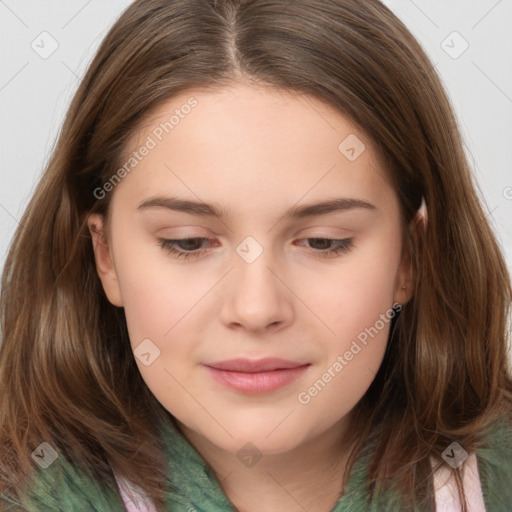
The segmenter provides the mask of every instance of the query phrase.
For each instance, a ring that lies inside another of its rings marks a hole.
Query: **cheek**
[[[173,334],[176,326],[189,323],[191,318],[197,323],[197,318],[194,317],[195,309],[203,297],[213,285],[212,279],[203,274],[199,274],[185,264],[178,264],[162,249],[154,243],[142,242],[138,244],[128,244],[128,239],[119,241],[116,262],[116,270],[123,299],[125,313],[132,346],[136,346],[142,339],[149,338],[163,342]]]
[[[318,434],[333,423],[350,412],[368,390],[380,367],[386,350],[388,338],[392,321],[396,314],[391,305],[392,283],[388,280],[378,281],[382,276],[377,273],[371,279],[372,286],[358,286],[355,292],[344,294],[338,294],[337,299],[330,302],[323,311],[325,320],[336,334],[328,332],[318,339],[321,356],[315,372],[299,391],[295,398],[305,414],[319,418],[314,430]],[[383,291],[380,287],[388,289]]]
[[[308,417],[317,418],[312,430],[312,434],[320,434],[340,419],[346,416],[357,404],[366,392],[374,379],[382,360],[386,346],[384,337],[379,340],[376,336],[367,346],[356,340],[330,356],[327,364],[300,389],[296,397],[297,407],[300,408],[297,412]],[[351,354],[349,359],[347,354]]]
[[[358,251],[341,260],[339,265],[333,267],[331,272],[325,273],[319,280],[317,276],[309,276],[303,290],[314,310],[330,329],[333,339],[339,340],[333,344],[341,350],[346,342],[356,337],[359,333],[372,326],[379,320],[380,315],[390,311],[393,301],[400,258],[400,237],[393,233],[383,234],[361,246]]]
[[[201,299],[212,286],[207,279],[186,271],[180,271],[161,261],[135,268],[133,260],[119,260],[118,274],[122,287],[125,314],[129,336],[135,359],[142,377],[151,391],[166,408],[173,411],[187,403],[187,395],[179,383],[186,383],[186,389],[192,391],[191,381],[195,349],[200,344],[202,326]]]
[[[132,281],[130,289],[125,296],[125,313],[131,344],[134,350],[143,339],[151,339],[161,350],[161,361],[169,363],[184,358],[189,358],[195,348],[200,342],[200,334],[204,321],[201,297],[212,287],[203,281],[195,282],[192,278],[188,279],[186,285],[173,278],[174,274],[164,280],[161,276],[153,280]],[[168,349],[172,343],[172,350]]]
[[[384,356],[392,320],[396,314],[392,309],[396,275],[399,263],[399,237],[384,236],[367,245],[353,258],[347,258],[339,268],[322,281],[321,286],[310,287],[310,299],[324,322],[330,328],[317,340],[322,347],[323,356],[315,374],[297,396],[297,400],[309,413],[323,417],[326,424],[350,411],[362,397],[374,379]]]

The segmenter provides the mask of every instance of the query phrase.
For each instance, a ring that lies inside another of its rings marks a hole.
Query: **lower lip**
[[[222,384],[230,388],[243,393],[254,394],[260,394],[273,392],[284,387],[299,378],[307,369],[311,365],[306,365],[288,369],[280,369],[271,371],[252,373],[221,370],[209,366],[205,366],[210,372],[213,378]]]

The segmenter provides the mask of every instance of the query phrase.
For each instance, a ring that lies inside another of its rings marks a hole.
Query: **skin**
[[[137,150],[160,123],[193,96],[199,104],[113,189],[107,225],[99,214],[89,216],[98,273],[109,301],[125,310],[132,348],[149,338],[161,353],[148,367],[135,358],[145,382],[163,406],[175,416],[182,431],[215,472],[227,496],[242,511],[331,511],[343,488],[342,475],[348,452],[343,442],[350,413],[370,385],[382,361],[389,332],[389,321],[308,404],[299,403],[298,394],[309,389],[349,348],[359,333],[374,325],[394,302],[406,303],[412,277],[409,261],[402,253],[402,231],[398,200],[366,135],[340,113],[311,96],[238,82],[223,88],[185,91],[154,110],[131,142],[128,153]],[[213,380],[203,364],[237,357],[254,358],[277,357],[311,364],[298,380],[270,394],[250,395],[235,391]],[[230,211],[228,217],[218,219],[157,207],[139,210],[139,203],[160,194],[213,203]],[[356,208],[300,219],[278,221],[288,208],[340,197],[357,198],[373,204],[375,209]],[[158,238],[188,238],[209,237],[213,241],[180,246],[184,250],[205,250],[198,258],[177,258],[159,245]],[[355,134],[367,147],[354,162],[349,160],[337,148],[349,134]],[[353,239],[353,247],[341,254],[322,257],[320,252],[332,246],[312,241],[316,238]],[[249,264],[235,250],[248,235],[255,239],[264,252]],[[235,455],[249,441],[263,457],[250,468]]]

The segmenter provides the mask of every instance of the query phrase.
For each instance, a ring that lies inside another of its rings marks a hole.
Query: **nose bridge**
[[[272,250],[268,246],[264,248],[253,236],[248,236],[237,246],[236,251],[238,257],[235,264],[235,274],[234,287],[243,293],[242,297],[251,298],[259,301],[265,295],[267,302],[276,298],[278,283],[270,269],[275,266],[272,256]],[[254,303],[255,307],[261,308],[263,304]]]
[[[225,322],[230,323],[242,324],[249,329],[261,329],[271,324],[289,319],[291,312],[291,306],[285,297],[285,289],[280,281],[274,274],[275,262],[272,257],[272,250],[266,248],[252,236],[247,236],[236,248],[236,257],[234,261],[234,267],[223,306],[223,318]]]

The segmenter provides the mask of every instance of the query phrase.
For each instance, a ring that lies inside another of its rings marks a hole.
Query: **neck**
[[[309,510],[320,512],[330,512],[343,492],[344,482],[343,478],[350,449],[344,442],[347,422],[347,418],[343,419],[325,431],[290,451],[278,454],[266,454],[252,466],[249,458],[247,466],[241,462],[236,453],[228,452],[220,448],[199,434],[178,421],[178,426],[185,436],[208,464],[216,476],[225,494],[239,512],[259,512],[263,510],[286,510],[291,512]]]

